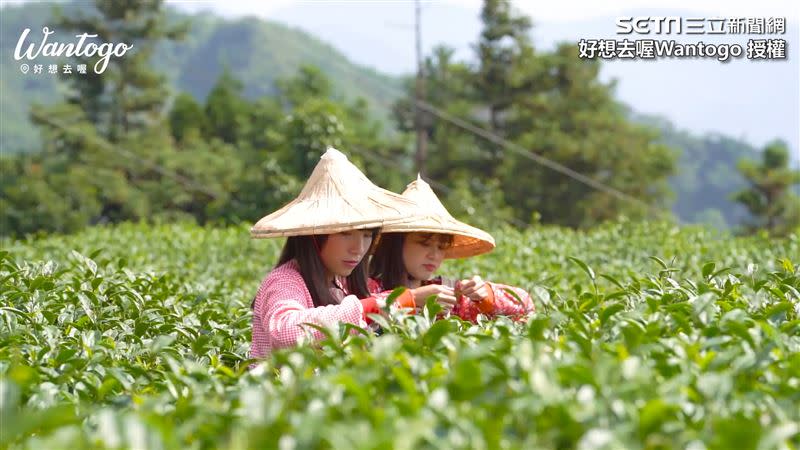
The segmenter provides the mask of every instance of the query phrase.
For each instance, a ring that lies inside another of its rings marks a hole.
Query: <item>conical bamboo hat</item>
[[[418,179],[408,185],[402,196],[415,202],[418,208],[416,212],[418,217],[405,222],[387,225],[381,231],[385,233],[396,232],[423,232],[449,234],[454,236],[453,246],[445,251],[445,258],[460,258],[478,255],[489,252],[495,248],[495,242],[492,236],[484,231],[455,219],[449,213],[428,184],[418,176]]]
[[[411,201],[397,194],[374,185],[344,154],[333,148],[328,148],[316,166],[298,197],[276,211],[260,219],[251,229],[251,237],[256,238],[264,238],[319,234],[328,234],[357,229],[375,228],[412,219],[416,205]]]

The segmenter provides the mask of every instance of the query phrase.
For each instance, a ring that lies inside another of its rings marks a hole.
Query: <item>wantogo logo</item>
[[[134,46],[123,43],[116,44],[106,43],[98,45],[92,42],[84,44],[87,38],[97,38],[96,34],[83,33],[75,36],[79,39],[77,43],[69,43],[47,42],[49,36],[55,32],[46,27],[42,27],[43,38],[37,49],[35,43],[30,43],[24,53],[22,51],[26,38],[30,32],[30,28],[26,28],[22,33],[16,47],[14,56],[16,60],[26,59],[33,60],[40,55],[45,56],[90,57],[97,55],[101,58],[94,66],[95,73],[99,74],[104,72],[111,56],[121,57]]]

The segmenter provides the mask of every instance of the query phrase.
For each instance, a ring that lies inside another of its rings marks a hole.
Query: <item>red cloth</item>
[[[475,323],[479,314],[483,314],[489,317],[508,316],[518,320],[524,320],[530,312],[535,311],[535,306],[528,292],[520,288],[486,281],[490,294],[487,298],[479,302],[475,302],[464,296],[460,296],[451,313],[466,321]],[[372,295],[385,295],[389,291],[385,291],[378,280],[370,278],[368,282],[369,290]],[[444,281],[441,276],[429,280],[423,281],[421,285],[438,284],[450,285],[455,288],[455,283]],[[508,291],[514,292],[520,299],[518,300]]]

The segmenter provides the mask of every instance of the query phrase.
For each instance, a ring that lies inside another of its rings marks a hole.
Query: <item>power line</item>
[[[445,121],[497,145],[504,149],[512,151],[537,163],[593,188],[607,193],[624,201],[628,201],[646,209],[657,216],[665,216],[680,221],[680,219],[669,212],[658,208],[630,195],[596,180],[511,142],[484,128],[476,126],[460,118],[445,112],[429,103],[416,98],[412,100],[416,107],[423,109]],[[221,194],[206,188],[176,173],[169,171],[151,161],[141,160],[147,165],[163,175],[173,179],[185,186],[208,195],[215,199],[221,198]],[[402,90],[376,80],[367,80],[351,66],[341,65],[344,69],[364,81],[364,80],[388,92],[392,92],[400,98],[406,97],[407,93]],[[107,148],[133,158],[141,158],[140,156],[119,147],[115,147],[104,141],[98,141]],[[58,126],[55,122],[43,117],[37,117],[42,121]],[[242,206],[232,195],[230,199]],[[68,130],[63,125],[58,128]]]
[[[494,143],[506,149],[510,150],[535,162],[574,179],[595,189],[602,191],[622,200],[628,201],[646,209],[656,216],[663,215],[677,219],[670,213],[653,206],[641,200],[580,173],[568,167],[532,152],[517,144],[511,142],[483,128],[478,127],[445,112],[426,102],[421,101],[419,106],[437,117]]]
[[[64,132],[80,136],[83,139],[91,141],[105,149],[118,153],[142,164],[164,176],[172,179],[177,182],[185,188],[203,193],[216,200],[221,199],[229,200],[239,206],[247,206],[238,200],[230,192],[227,196],[206,187],[192,180],[173,171],[168,170],[154,161],[142,158],[141,156],[118,145],[113,145],[104,138],[97,136],[92,136],[70,128],[69,126],[54,120],[43,114],[39,114],[35,111],[31,112],[36,120],[47,124]]]
[[[383,157],[379,157],[366,150],[351,146],[347,150],[352,151],[381,166],[387,169],[397,169],[402,167],[403,161],[385,156]],[[445,185],[432,179],[427,176],[422,175],[426,182],[445,193],[451,193],[452,189]],[[411,176],[415,175],[413,170],[400,169]],[[395,164],[387,164],[387,160],[391,163]]]
[[[365,150],[351,146],[349,149],[371,161],[375,162],[385,168],[390,169],[402,167],[402,162],[388,157],[380,158]],[[453,189],[425,175],[422,175],[423,179],[432,186],[438,189],[445,194],[449,194],[453,192]],[[526,229],[530,227],[530,224],[524,222],[514,217],[508,219],[504,218],[500,218],[501,221],[508,225],[512,225],[522,229]],[[413,176],[413,171],[405,170],[403,171],[410,174],[409,175]],[[394,163],[394,165],[387,164],[387,160]]]
[[[512,143],[484,128],[473,125],[462,119],[451,115],[437,108],[431,104],[415,98],[411,100],[415,106],[426,110],[430,113],[464,130],[498,145],[503,149],[512,151],[526,158],[588,186],[594,189],[605,192],[619,199],[633,203],[645,209],[655,216],[665,217],[683,223],[680,218],[670,212],[649,204],[644,201],[576,171],[564,165],[549,159],[519,145]],[[391,92],[398,98],[408,97],[408,93],[400,89],[379,81],[365,78],[362,73],[357,72],[354,67],[346,65],[340,66],[360,81],[377,86],[387,92]]]
[[[36,119],[64,132],[79,136],[83,139],[90,141],[106,149],[142,163],[156,172],[177,182],[188,190],[192,190],[203,193],[216,200],[223,198],[238,206],[246,206],[231,193],[227,196],[212,190],[186,177],[165,168],[152,160],[144,159],[139,155],[118,145],[113,145],[102,137],[89,135],[73,129],[67,125],[44,115],[31,112]],[[386,168],[391,169],[384,159],[379,158],[367,151],[351,148],[364,157]],[[452,189],[443,184],[431,179],[427,179],[430,184],[445,193],[451,193]],[[517,226],[528,227],[527,223],[512,219]],[[395,168],[402,167],[402,162],[394,158]]]

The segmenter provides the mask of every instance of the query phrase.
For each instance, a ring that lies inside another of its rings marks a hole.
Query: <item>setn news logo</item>
[[[787,40],[770,36],[763,38],[749,38],[744,45],[734,42],[679,42],[674,39],[664,39],[660,35],[728,35],[732,37],[744,34],[749,35],[780,35],[786,33],[786,19],[782,17],[699,17],[684,18],[677,16],[645,17],[624,16],[616,18],[616,35],[637,35],[650,37],[618,40],[612,39],[580,39],[578,43],[579,58],[586,59],[652,60],[662,58],[714,58],[723,63],[744,56],[749,60],[786,61]]]

